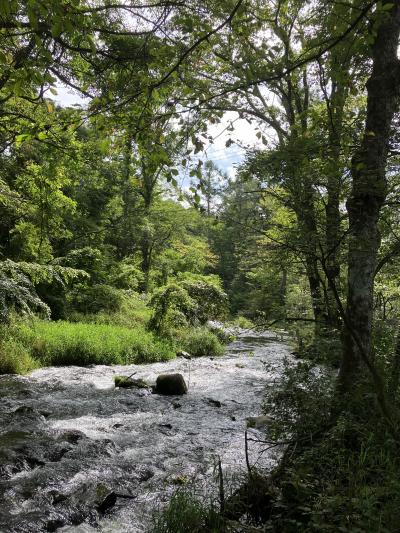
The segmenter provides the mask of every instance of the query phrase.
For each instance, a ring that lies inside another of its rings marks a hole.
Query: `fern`
[[[10,312],[14,310],[22,314],[28,314],[41,313],[50,318],[50,310],[46,303],[41,300],[37,294],[35,287],[38,283],[57,281],[63,285],[67,284],[76,279],[88,277],[87,273],[81,270],[65,267],[23,262],[18,263],[8,259],[4,261],[0,261],[0,322],[8,322],[10,314]]]

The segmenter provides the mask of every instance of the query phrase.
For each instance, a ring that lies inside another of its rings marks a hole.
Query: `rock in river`
[[[150,386],[142,379],[132,379],[131,377],[121,376],[115,376],[114,379],[115,387],[124,388],[137,388],[141,389],[146,388],[150,388]]]
[[[193,357],[187,352],[182,350],[177,352],[176,356],[182,358],[189,360]]]
[[[187,393],[187,386],[185,380],[181,374],[160,374],[157,378],[156,382],[155,393],[166,395],[182,395]]]

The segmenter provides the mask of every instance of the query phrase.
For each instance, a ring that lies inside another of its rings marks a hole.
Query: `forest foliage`
[[[249,319],[261,327],[285,326],[296,340],[296,353],[313,361],[311,367],[288,370],[287,383],[267,408],[276,411],[276,438],[286,438],[296,448],[288,474],[306,481],[302,497],[280,495],[296,509],[287,520],[273,510],[277,528],[307,527],[311,530],[393,530],[389,509],[373,514],[382,504],[366,472],[379,472],[386,490],[392,484],[399,424],[400,343],[398,337],[400,304],[399,265],[399,59],[400,4],[398,0],[368,1],[232,0],[196,2],[119,2],[75,0],[0,0],[0,372],[26,372],[41,364],[131,363],[169,359],[181,348],[200,356],[223,353],[218,336],[207,327],[208,320]],[[227,154],[234,143],[245,144],[243,159],[232,176],[206,156],[221,131],[225,134]],[[361,474],[350,497],[356,507],[334,522],[350,472],[343,457]],[[336,447],[341,451],[325,465],[323,477],[312,465],[318,447],[327,456]],[[62,105],[59,88],[73,90],[83,105]],[[254,132],[257,142],[249,145],[239,134],[243,123]],[[315,373],[314,362],[328,368],[328,385]],[[310,447],[305,435],[325,436]],[[331,487],[329,473],[336,471],[337,487]],[[379,446],[387,455],[377,460]]]

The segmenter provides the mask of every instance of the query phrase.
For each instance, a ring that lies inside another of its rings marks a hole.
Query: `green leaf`
[[[95,54],[97,52],[97,48],[92,38],[93,37],[87,36],[87,38],[86,39],[92,52]]]

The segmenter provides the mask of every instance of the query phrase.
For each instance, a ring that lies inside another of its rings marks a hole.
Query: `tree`
[[[375,34],[371,48],[372,70],[367,85],[367,109],[364,133],[360,147],[354,154],[352,162],[352,190],[347,202],[347,208],[349,216],[349,231],[348,274],[346,321],[342,363],[339,377],[341,385],[346,392],[354,391],[354,382],[359,380],[363,368],[371,371],[379,396],[383,394],[382,385],[371,359],[371,336],[373,316],[373,291],[377,257],[380,241],[378,224],[380,212],[387,193],[386,168],[392,121],[398,106],[400,83],[399,73],[400,66],[397,54],[400,30],[400,4],[397,0],[393,2],[383,2],[381,9],[377,10],[374,30]]]

